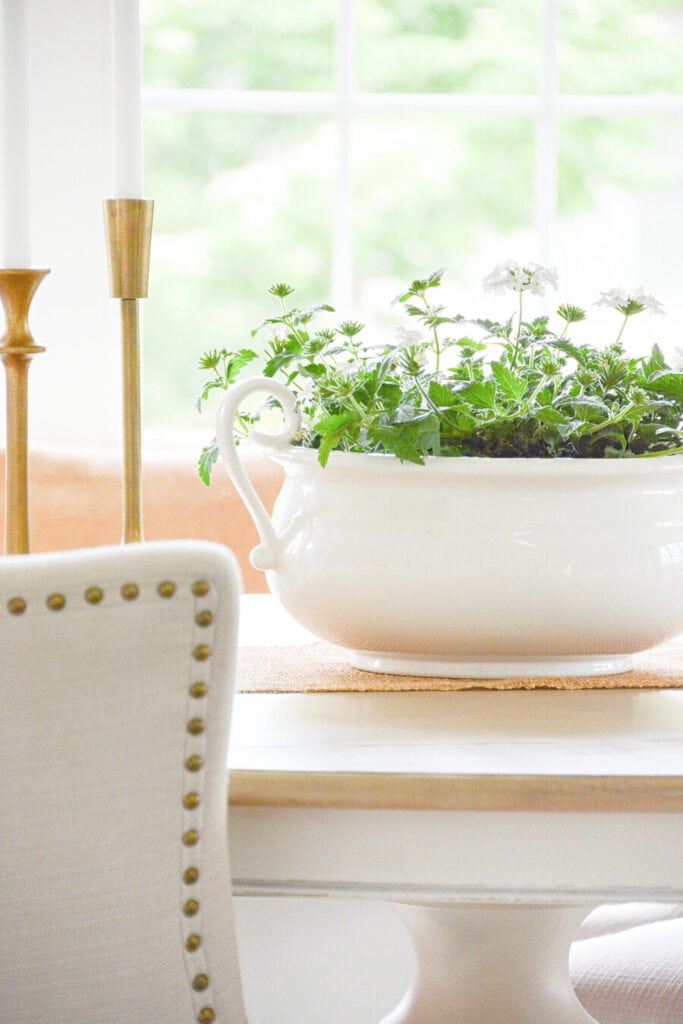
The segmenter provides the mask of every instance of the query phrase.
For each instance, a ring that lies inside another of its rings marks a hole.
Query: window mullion
[[[536,215],[538,254],[540,262],[545,265],[551,265],[554,259],[558,196],[558,119],[559,111],[558,98],[559,76],[558,46],[559,28],[559,0],[545,0],[543,39],[543,54],[539,92],[539,105],[537,127],[536,172]]]
[[[353,213],[351,159],[351,117],[353,97],[353,0],[338,0],[337,7],[335,69],[337,152],[335,179],[332,255],[332,291],[334,304],[341,309],[350,309],[353,291]]]

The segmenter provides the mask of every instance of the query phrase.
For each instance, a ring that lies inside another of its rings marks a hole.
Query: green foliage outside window
[[[334,116],[321,113],[177,112],[149,109],[145,121],[146,192],[157,200],[150,301],[145,312],[146,422],[162,426],[203,427],[192,407],[198,380],[188,379],[187,368],[206,346],[241,348],[259,314],[264,287],[286,275],[311,297],[330,295],[336,135]],[[509,250],[506,241],[519,231],[534,232],[536,119],[526,114],[360,113],[351,123],[356,292],[376,282],[378,309],[424,266],[447,264],[451,282],[468,280],[468,260],[483,237],[500,239],[499,257],[536,255]],[[473,0],[365,0],[356,4],[355,87],[364,91],[536,94],[542,62],[542,1],[534,0],[477,2]],[[308,3],[265,0],[250,4],[212,0],[143,0],[146,84],[152,87],[330,92],[334,86],[336,0]],[[670,93],[683,90],[680,38],[683,4],[676,0],[574,0],[563,5],[560,26],[560,88],[566,92]],[[617,187],[631,192],[656,187],[661,126],[646,115],[609,118],[563,116],[560,128],[560,216],[573,217],[591,209],[605,188]]]

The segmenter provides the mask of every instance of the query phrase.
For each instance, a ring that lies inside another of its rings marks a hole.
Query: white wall
[[[242,898],[235,899],[237,934],[249,1024],[376,1024],[397,1005],[408,986],[414,966],[414,955],[402,923],[389,906],[380,903],[329,899]]]
[[[111,185],[109,0],[29,0],[30,71],[31,219],[32,265],[52,269],[34,299],[31,325],[36,341],[48,350],[34,359],[30,375],[30,439],[32,445],[94,446],[120,443],[120,362],[116,304],[109,298],[101,201],[111,190]],[[4,432],[4,413],[0,429]]]

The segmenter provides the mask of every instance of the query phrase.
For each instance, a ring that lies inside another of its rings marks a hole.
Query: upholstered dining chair
[[[218,544],[176,541],[0,559],[0,821],[0,1023],[9,1024],[245,1024],[233,925],[226,835],[227,745],[234,680],[239,582],[232,555]]]

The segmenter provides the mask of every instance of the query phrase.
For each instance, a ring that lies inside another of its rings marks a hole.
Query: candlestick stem
[[[141,469],[141,423],[139,312],[137,299],[121,299],[121,312],[123,379],[123,431],[124,453],[124,502],[123,539],[124,543],[143,541],[143,523]]]
[[[143,537],[141,466],[140,340],[138,299],[147,297],[153,211],[153,200],[112,199],[104,202],[106,236],[109,260],[110,290],[112,297],[121,299],[121,328],[123,375],[124,499],[123,543],[142,541]]]
[[[32,299],[40,283],[50,271],[27,269],[2,269],[0,273],[0,298],[6,314],[7,330],[0,342],[0,357],[5,367],[6,383],[6,410],[7,432],[5,477],[5,550],[7,554],[22,554],[30,551],[28,460],[28,373],[32,357],[46,350],[36,345],[29,329],[28,318]]]

